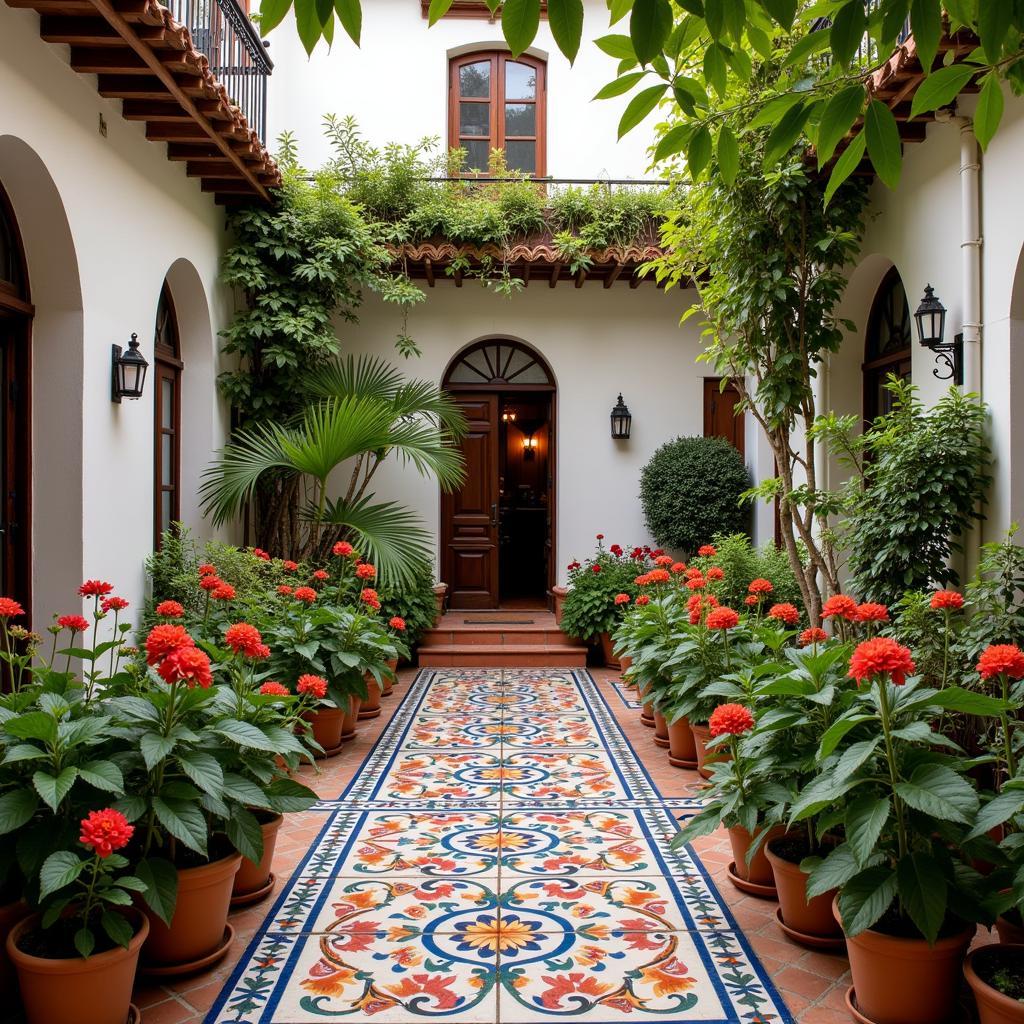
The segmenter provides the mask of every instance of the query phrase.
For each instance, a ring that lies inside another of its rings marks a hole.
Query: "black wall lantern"
[[[617,440],[628,440],[630,436],[632,418],[628,408],[624,403],[621,392],[618,396],[617,402],[610,415],[611,429],[611,438]]]
[[[124,353],[120,345],[112,344],[112,383],[111,400],[116,403],[121,403],[122,399],[136,400],[142,396],[148,363],[139,351],[138,334],[132,333],[128,351]]]
[[[944,341],[946,309],[935,295],[930,283],[925,289],[925,294],[914,315],[917,327],[920,344],[935,353],[937,365],[933,370],[933,375],[940,380],[952,380],[955,385],[963,385],[963,334],[956,334],[952,342],[948,343]]]

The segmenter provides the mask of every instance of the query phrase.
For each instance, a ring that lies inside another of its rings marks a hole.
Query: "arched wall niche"
[[[82,293],[75,244],[65,207],[56,184],[40,156],[24,140],[12,135],[0,135],[0,179],[9,198],[23,243],[30,292],[34,308],[30,335],[31,472],[32,621],[37,625],[47,622],[53,610],[66,607],[83,579],[83,401],[84,327]]]

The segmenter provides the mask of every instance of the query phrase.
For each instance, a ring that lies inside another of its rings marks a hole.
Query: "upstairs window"
[[[499,148],[504,151],[508,170],[539,177],[546,173],[545,105],[546,101],[546,68],[543,61],[526,55],[515,58],[501,50],[466,54],[451,60],[449,91],[449,146],[466,150],[462,173],[478,170],[487,173],[491,149]]]

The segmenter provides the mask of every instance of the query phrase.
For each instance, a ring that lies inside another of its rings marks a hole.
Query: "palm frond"
[[[453,440],[427,421],[412,419],[397,422],[389,432],[388,441],[389,449],[402,461],[413,464],[420,474],[435,476],[443,490],[450,491],[461,485],[466,479],[465,465],[461,450]]]
[[[418,416],[424,416],[432,419],[455,438],[460,440],[468,431],[468,424],[464,413],[461,408],[453,399],[451,395],[432,384],[424,381],[408,381],[394,395],[391,402],[396,419]]]
[[[362,355],[358,357],[349,355],[341,359],[328,363],[313,370],[303,379],[303,384],[310,394],[319,398],[372,397],[389,402],[404,384],[404,376],[396,367],[377,356]]]
[[[214,525],[219,526],[237,514],[246,500],[251,497],[261,476],[274,469],[294,469],[286,452],[287,447],[294,442],[293,432],[273,424],[256,426],[236,434],[229,443],[217,452],[214,463],[203,471],[198,495],[205,515],[212,516]]]
[[[348,528],[355,536],[355,543],[363,558],[376,566],[382,582],[394,583],[402,586],[411,585],[424,560],[432,564],[434,556],[433,538],[413,511],[395,502],[374,502],[375,495],[369,495],[354,501],[339,500],[329,502],[325,510],[324,523]],[[314,517],[316,511],[308,510]]]

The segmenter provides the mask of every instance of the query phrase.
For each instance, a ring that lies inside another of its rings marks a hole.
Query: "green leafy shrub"
[[[435,579],[432,565],[424,560],[414,575],[411,583],[406,586],[397,586],[393,584],[381,584],[378,588],[381,604],[381,617],[385,622],[395,615],[405,620],[406,626],[403,641],[411,647],[416,643],[425,631],[433,626],[437,607],[433,588]]]
[[[746,531],[750,514],[741,504],[741,496],[751,487],[751,480],[740,453],[725,439],[713,437],[680,437],[661,446],[644,467],[641,474],[641,501],[647,526],[659,544],[691,554],[717,534],[729,534]]]
[[[729,535],[717,534],[711,539],[717,555],[707,561],[708,565],[716,565],[724,571],[724,578],[717,586],[717,595],[723,604],[736,608],[742,608],[750,581],[759,578],[769,579],[774,586],[770,603],[791,603],[799,609],[803,606],[799,587],[786,553],[771,541],[756,549],[746,534],[738,533]],[[695,563],[701,566],[704,560],[700,559]]]
[[[636,558],[605,551],[600,537],[598,553],[582,564],[575,560],[569,567],[570,589],[563,606],[561,628],[566,635],[586,640],[614,631],[627,605],[617,606],[614,598],[621,593],[629,594],[631,601],[641,592],[633,580],[647,570],[646,555]]]

